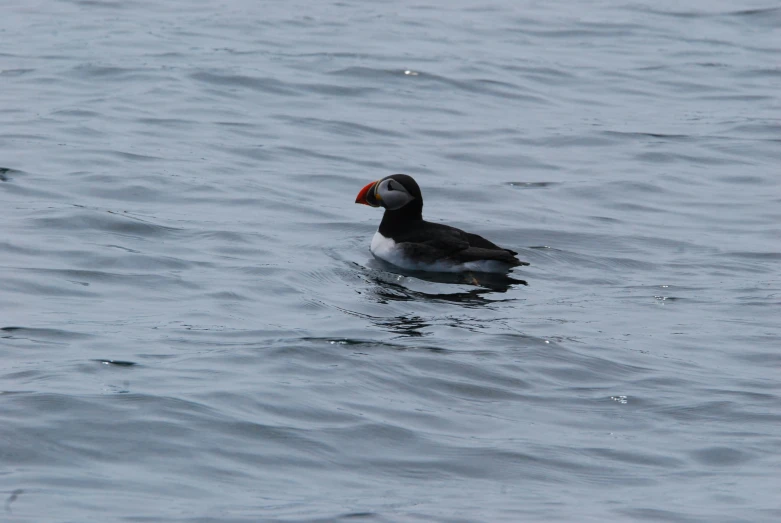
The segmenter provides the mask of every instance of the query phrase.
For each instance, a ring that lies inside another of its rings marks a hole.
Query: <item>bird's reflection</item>
[[[421,337],[426,334],[420,331],[432,325],[419,316],[413,316],[403,315],[394,317],[380,319],[378,318],[373,320],[374,324],[402,337]]]
[[[509,301],[516,298],[498,299],[492,295],[505,293],[514,286],[528,285],[526,281],[504,274],[476,273],[437,273],[418,271],[408,271],[374,258],[365,266],[355,262],[350,262],[370,285],[368,296],[379,303],[384,304],[395,302],[453,303],[466,308],[478,308],[489,307],[493,304]],[[366,319],[373,324],[402,338],[424,337],[430,334],[429,328],[436,324],[444,324],[439,318],[427,318],[411,312],[393,316],[378,316],[352,310],[335,307],[346,313]],[[449,319],[444,325],[471,329],[483,327],[460,317],[454,325]],[[450,285],[457,285],[452,292],[446,292]],[[432,350],[441,351],[447,350],[437,347],[428,347]]]
[[[411,301],[415,300],[442,301],[457,303],[467,306],[480,306],[506,300],[487,299],[486,296],[495,293],[506,293],[513,285],[528,285],[525,280],[518,279],[506,274],[482,273],[438,273],[419,271],[408,271],[376,259],[370,263],[370,267],[381,270],[371,271],[370,278],[377,286],[374,290],[375,294],[382,300],[393,301]],[[453,292],[436,292],[432,293],[412,289],[402,283],[407,278],[412,278],[426,282],[437,284],[445,284],[466,285],[476,287],[467,291]]]

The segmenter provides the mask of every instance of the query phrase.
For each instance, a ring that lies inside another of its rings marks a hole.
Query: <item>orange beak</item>
[[[373,191],[375,186],[380,180],[369,183],[361,189],[356,198],[355,203],[367,205],[374,207],[378,207],[379,205]]]

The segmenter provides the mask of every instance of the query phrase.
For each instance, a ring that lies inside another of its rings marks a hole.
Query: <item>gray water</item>
[[[5,0],[0,8],[0,500],[0,520],[9,522],[504,521],[778,521],[781,517],[781,182],[781,5],[777,1],[397,2],[261,2],[245,1]],[[519,252],[531,265],[513,271],[529,285],[490,285],[401,273],[372,259],[368,248],[382,212],[353,203],[364,184],[398,171],[414,175],[423,189],[426,218],[468,229]]]

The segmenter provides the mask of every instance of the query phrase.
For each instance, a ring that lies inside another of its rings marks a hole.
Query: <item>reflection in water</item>
[[[440,273],[405,270],[377,259],[370,261],[370,268],[378,270],[367,271],[370,280],[378,286],[374,291],[380,299],[390,301],[410,301],[414,300],[445,301],[457,303],[467,306],[480,306],[507,300],[488,300],[485,296],[495,293],[506,293],[513,285],[528,285],[525,280],[517,279],[507,274],[481,273],[472,272],[466,273]],[[467,285],[475,288],[467,291],[455,292],[428,292],[412,289],[402,283],[408,278],[435,284],[456,285]]]
[[[401,337],[421,337],[428,334],[420,330],[432,325],[432,323],[419,316],[404,315],[388,317],[375,316],[339,307],[334,307],[347,314],[363,318],[375,325],[384,329]],[[351,343],[362,343],[354,339]]]
[[[374,285],[369,294],[379,303],[386,304],[390,302],[445,302],[454,303],[467,308],[478,308],[509,301],[511,299],[489,299],[490,294],[505,293],[514,285],[528,285],[526,281],[504,274],[476,273],[434,273],[419,271],[407,271],[378,260],[371,260],[368,267],[353,263],[354,267],[363,274],[367,282]],[[335,307],[345,313],[364,318],[373,324],[401,337],[421,337],[429,334],[424,330],[437,322],[417,315],[404,314],[390,317],[384,316],[375,316],[347,309]],[[458,285],[454,292],[440,292],[448,290],[448,285]],[[462,290],[464,286],[474,287],[468,290]],[[431,293],[428,289],[436,291]],[[460,323],[456,326],[463,327]]]
[[[376,325],[382,327],[391,332],[406,337],[420,337],[426,334],[420,330],[432,325],[419,316],[402,315],[389,318],[375,318],[371,321]]]
[[[433,283],[453,284],[470,285],[483,288],[493,292],[506,292],[513,285],[528,285],[527,281],[514,278],[507,274],[483,273],[472,272],[464,273],[436,273],[417,271],[403,271],[394,268],[394,272],[398,272],[404,275]]]
[[[381,277],[373,277],[371,281],[378,286],[373,291],[381,301],[442,301],[458,303],[467,307],[482,306],[490,304],[509,300],[490,300],[484,297],[494,292],[505,292],[509,289],[509,285],[502,290],[487,288],[477,288],[469,291],[448,293],[431,293],[420,291],[410,289],[399,283],[385,279]]]

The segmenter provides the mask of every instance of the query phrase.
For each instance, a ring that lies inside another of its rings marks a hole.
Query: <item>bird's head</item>
[[[404,174],[394,174],[368,184],[359,192],[354,203],[364,204],[374,207],[383,207],[388,210],[392,211],[401,209],[414,201],[422,207],[422,196],[419,187],[413,178]]]

